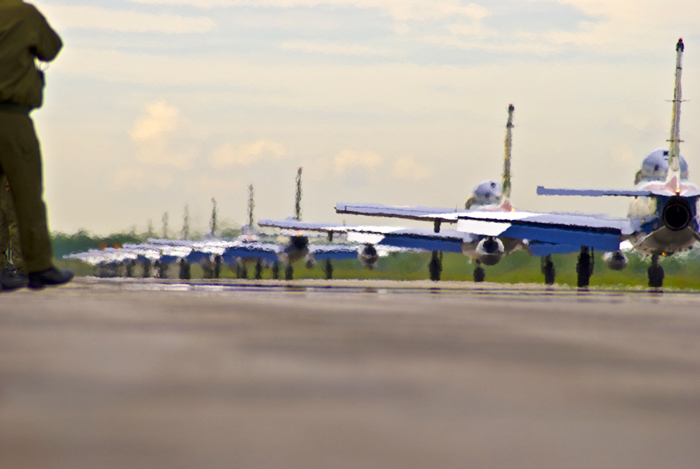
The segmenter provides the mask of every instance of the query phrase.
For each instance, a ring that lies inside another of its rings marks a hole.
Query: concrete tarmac
[[[539,287],[460,284],[397,282],[175,282],[79,279],[68,286],[39,292],[22,291],[0,294],[0,468],[402,468],[697,468],[700,464],[700,294],[628,292],[579,292],[568,289],[543,290]]]

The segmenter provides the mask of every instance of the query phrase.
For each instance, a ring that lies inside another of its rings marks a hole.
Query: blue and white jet
[[[456,229],[442,229],[442,223],[456,223],[463,214],[484,213],[495,215],[501,213],[511,213],[515,210],[510,202],[511,184],[510,170],[512,153],[512,137],[514,106],[509,104],[506,128],[504,166],[502,183],[491,180],[484,181],[476,186],[463,209],[391,206],[370,204],[337,204],[337,213],[343,213],[400,218],[433,222],[433,229],[427,229],[385,226],[349,226],[333,224],[288,221],[260,220],[261,226],[322,232],[376,235],[376,248],[389,247],[433,251],[433,258],[430,265],[431,279],[438,280],[441,268],[439,252],[461,253],[475,261],[474,280],[479,282],[484,280],[485,274],[482,264],[489,266],[497,264],[504,256],[518,249],[535,250],[537,255],[547,256],[553,253],[566,251],[569,247],[564,248],[552,242],[529,241],[521,238],[499,235],[467,229],[459,223]],[[546,282],[554,283],[554,268],[548,256],[543,264]]]
[[[461,211],[415,207],[397,207],[382,205],[337,203],[336,212],[343,213],[387,217],[394,217],[433,221],[437,227],[442,223],[456,223],[458,232],[482,236],[486,239],[513,239],[526,243],[533,254],[544,255],[580,251],[577,267],[579,288],[588,286],[592,268],[591,248],[606,251],[604,259],[609,268],[622,269],[628,264],[621,248],[626,245],[639,252],[651,256],[652,263],[648,273],[650,287],[659,288],[663,285],[664,272],[658,261],[660,256],[667,256],[690,249],[696,241],[700,240],[697,202],[700,192],[695,185],[687,181],[687,166],[680,155],[680,129],[682,55],[684,50],[683,40],[679,40],[676,46],[676,64],[672,122],[668,152],[655,152],[648,156],[638,176],[637,187],[632,190],[599,190],[549,189],[539,186],[536,192],[541,195],[578,196],[600,197],[604,196],[633,197],[627,217],[617,218],[595,215],[498,210],[480,210]]]

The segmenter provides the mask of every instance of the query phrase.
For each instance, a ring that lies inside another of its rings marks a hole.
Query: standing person
[[[53,264],[53,255],[48,230],[45,205],[43,199],[42,163],[39,143],[29,114],[33,109],[41,107],[43,99],[44,75],[37,67],[36,60],[48,62],[56,57],[62,46],[61,39],[35,7],[20,0],[0,0],[0,162],[9,182],[17,216],[22,251],[28,272],[28,287],[38,289],[51,285],[60,285],[68,282],[74,277],[71,272],[58,270]]]

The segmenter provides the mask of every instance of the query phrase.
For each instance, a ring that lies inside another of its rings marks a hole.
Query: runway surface
[[[527,468],[697,468],[700,460],[700,294],[594,291],[517,286],[404,282],[231,282],[205,283],[79,279],[66,288],[0,294],[0,468]]]

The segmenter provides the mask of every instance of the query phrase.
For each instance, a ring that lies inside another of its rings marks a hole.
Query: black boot
[[[5,291],[10,291],[26,287],[28,282],[27,275],[19,274],[13,269],[8,268],[0,271],[0,290]]]
[[[52,268],[38,272],[29,273],[29,282],[28,287],[34,289],[41,289],[47,286],[55,286],[64,284],[69,282],[73,279],[74,275],[72,272],[66,270],[62,271],[53,266]]]

